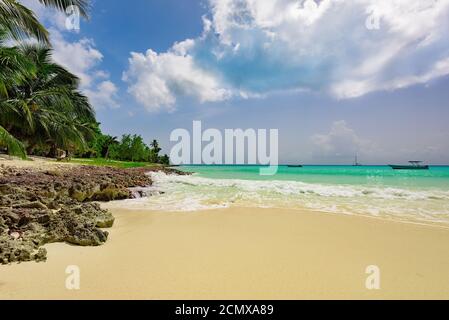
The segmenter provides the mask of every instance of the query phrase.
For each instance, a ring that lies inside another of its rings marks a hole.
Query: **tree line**
[[[148,162],[169,165],[169,159],[168,155],[160,155],[161,149],[157,140],[153,140],[149,146],[144,141],[140,135],[136,135],[124,134],[120,140],[116,137],[102,134],[99,128],[96,135],[89,143],[87,149],[77,155],[83,158],[103,158],[109,160],[114,160],[138,162]]]
[[[17,155],[24,158],[28,155],[42,155],[56,158],[61,151],[68,154],[131,161],[148,161],[156,163],[168,163],[167,156],[159,157],[160,149],[156,140],[148,147],[140,136],[124,135],[120,141],[115,137],[104,135],[101,131],[95,117],[95,112],[88,99],[80,90],[80,79],[64,67],[54,62],[48,32],[35,16],[34,12],[16,0],[0,0],[0,148],[12,155]],[[87,17],[89,6],[89,0],[35,0],[46,6],[64,11],[70,6],[74,5],[79,7],[82,16]]]

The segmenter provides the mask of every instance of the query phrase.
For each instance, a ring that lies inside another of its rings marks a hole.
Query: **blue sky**
[[[143,52],[150,47],[157,51],[165,51],[171,47],[175,41],[196,36],[202,31],[202,23],[201,18],[206,12],[204,5],[201,5],[201,1],[188,0],[184,1],[170,0],[133,0],[132,5],[125,4],[119,0],[103,1],[97,0],[93,2],[90,22],[82,21],[80,37],[84,36],[94,39],[96,46],[105,56],[103,63],[104,68],[110,71],[117,83],[121,80],[122,72],[127,69],[130,51]]]
[[[352,162],[356,152],[361,162],[368,164],[399,162],[416,159],[439,164],[449,163],[449,41],[446,29],[449,15],[449,6],[445,0],[436,5],[426,1],[397,1],[397,5],[381,1],[381,7],[372,9],[372,0],[357,0],[343,6],[331,0],[314,1],[278,0],[272,2],[241,0],[132,0],[132,6],[118,0],[97,1],[93,2],[90,21],[82,21],[80,32],[69,32],[63,26],[64,17],[31,4],[52,32],[56,60],[66,65],[83,79],[83,88],[94,104],[104,132],[119,136],[124,133],[140,133],[148,142],[154,138],[160,140],[166,153],[170,151],[169,134],[175,128],[191,128],[193,120],[203,120],[203,127],[226,128],[274,128],[280,131],[280,162],[287,163],[343,164]],[[370,15],[379,16],[380,27],[370,31],[365,24]],[[27,4],[37,1],[23,0]]]

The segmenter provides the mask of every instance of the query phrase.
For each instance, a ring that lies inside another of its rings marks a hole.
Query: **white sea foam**
[[[150,194],[150,197],[130,200],[113,204],[132,209],[140,209],[178,211],[191,211],[239,206],[294,208],[305,208],[313,210],[349,214],[358,214],[422,221],[449,223],[449,191],[437,190],[413,190],[378,186],[313,184],[296,181],[272,181],[204,178],[197,175],[188,176],[170,175],[160,172],[150,173],[154,185],[144,190],[140,189],[139,194]]]

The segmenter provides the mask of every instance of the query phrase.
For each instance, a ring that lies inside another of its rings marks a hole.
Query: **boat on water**
[[[354,166],[356,167],[363,166],[362,164],[358,162],[358,155],[355,156],[355,161],[353,165]]]
[[[422,165],[423,162],[421,161],[409,161],[410,165],[389,165],[392,169],[397,170],[429,170],[429,166],[427,165]]]
[[[304,166],[302,165],[288,165],[289,168],[301,168]]]

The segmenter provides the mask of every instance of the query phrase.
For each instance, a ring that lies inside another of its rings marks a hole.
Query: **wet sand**
[[[187,213],[147,212],[112,210],[116,218],[116,224],[110,231],[109,241],[103,247],[87,248],[58,244],[48,245],[48,263],[25,263],[18,265],[0,266],[0,299],[334,299],[449,299],[449,230],[444,228],[400,223],[361,217],[303,212],[291,210],[234,208],[230,209]],[[80,267],[80,290],[67,290],[65,284],[67,275],[65,271],[70,264]],[[380,290],[368,290],[365,285],[367,277],[366,268],[371,265],[380,267]]]

